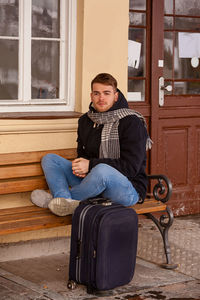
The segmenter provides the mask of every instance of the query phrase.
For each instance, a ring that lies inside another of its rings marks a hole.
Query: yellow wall
[[[118,86],[125,95],[127,91],[127,70],[128,42],[129,0],[77,0],[77,40],[76,63],[76,111],[87,112],[90,99],[90,83],[94,76],[101,72],[107,72],[112,74],[118,81]],[[77,119],[25,120],[6,120],[0,119],[0,153],[7,153],[25,151],[32,151],[76,147],[76,141]],[[6,236],[0,238],[0,242],[8,242],[40,237],[59,236],[65,234],[66,229],[55,229],[39,231],[36,233],[24,233]],[[20,195],[19,199],[24,205],[24,196]],[[4,196],[6,202],[9,201],[9,197]]]
[[[77,120],[76,118],[72,119],[59,119],[37,120],[0,120],[0,153],[7,153],[29,151],[35,151],[52,149],[65,148],[71,148],[76,147],[76,142]]]
[[[98,73],[105,72],[111,73],[118,81],[120,89],[126,94],[127,90],[127,80],[128,40],[129,4],[129,0],[83,0],[85,1],[78,0],[78,18],[80,18],[82,22],[82,32],[78,27],[78,38],[79,38],[77,50],[78,48],[77,59],[77,75],[79,79],[77,82],[78,87],[80,87],[82,100],[81,107],[82,112],[86,112],[88,109],[90,89],[90,82]],[[80,41],[82,38],[82,44],[80,47]],[[80,61],[80,56],[81,58],[81,64]]]

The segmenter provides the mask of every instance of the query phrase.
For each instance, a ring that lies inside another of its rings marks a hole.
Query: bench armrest
[[[159,174],[157,175],[147,175],[148,177],[149,183],[150,185],[151,180],[157,180],[157,184],[156,182],[153,186],[153,196],[155,199],[164,203],[166,202],[170,199],[172,192],[172,184],[170,180],[165,175]]]

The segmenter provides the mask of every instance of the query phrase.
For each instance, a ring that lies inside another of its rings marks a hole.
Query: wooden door
[[[173,193],[170,205],[175,215],[180,215],[200,213],[200,1],[196,0],[152,0],[151,54],[152,61],[151,66],[151,111],[150,115],[151,123],[151,134],[154,144],[151,154],[150,167],[151,173],[164,173],[171,179],[173,186]]]

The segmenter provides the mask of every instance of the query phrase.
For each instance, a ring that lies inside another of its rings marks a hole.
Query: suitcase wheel
[[[75,289],[77,284],[76,283],[75,281],[71,280],[69,280],[67,285],[68,289],[73,290]]]

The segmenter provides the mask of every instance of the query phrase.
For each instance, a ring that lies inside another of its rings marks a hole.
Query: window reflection
[[[128,80],[128,92],[131,93],[135,93],[133,94],[134,100],[140,101],[144,101],[145,99],[145,80]]]
[[[0,35],[3,36],[18,36],[18,15],[19,7],[18,0],[12,0],[8,1],[4,1],[1,3],[0,4]]]
[[[199,82],[184,82],[178,81],[180,82],[174,82],[174,94],[176,95],[180,95],[180,94],[184,95],[188,95],[190,94],[199,95],[200,93],[200,86]]]
[[[180,78],[187,79],[200,79],[200,67],[196,68],[193,67],[191,63],[191,56],[189,59],[189,57],[187,58],[179,57],[179,53],[178,49],[180,46],[178,42],[178,33],[176,33],[175,46],[176,51],[174,53],[174,67],[175,65],[174,71],[174,75],[175,79],[182,79]]]
[[[131,12],[130,11],[129,16],[130,25],[135,25],[139,26],[140,25],[145,26],[146,24],[146,14],[142,13],[139,13]]]
[[[185,15],[189,15],[196,16],[200,15],[200,1],[198,0],[192,0],[188,1],[184,0],[177,0],[179,1],[175,1],[175,14],[180,15],[180,14]]]
[[[167,29],[173,29],[173,22],[174,18],[172,17],[164,17],[164,28]]]
[[[146,4],[146,0],[129,0],[129,26],[128,49],[128,97],[129,101],[145,101],[145,89],[146,75],[148,67],[146,62],[147,24],[147,20],[148,14]]]
[[[173,16],[164,16],[164,30],[165,28],[164,37],[164,68],[165,86],[167,83],[167,79],[172,79],[172,86],[174,86],[173,94],[178,95],[184,94],[182,95],[196,94],[200,93],[200,68],[199,45],[200,37],[199,28],[200,20],[198,17],[200,14],[200,0],[194,0],[188,1],[184,0],[165,0],[165,14],[172,14]]]
[[[1,60],[0,71],[0,99],[6,100],[17,99],[18,97],[18,41],[12,40],[0,40],[0,53]]]
[[[167,78],[172,78],[173,62],[173,33],[171,32],[165,32],[164,35],[164,77]]]
[[[139,66],[136,70],[136,68],[129,67],[128,70],[128,76],[131,77],[136,76],[140,76],[144,77],[145,75],[145,58],[146,40],[146,29],[140,28],[130,28],[129,31],[129,39],[142,44],[141,47],[141,53],[140,57]]]
[[[60,36],[59,29],[60,21],[59,17],[60,5],[60,1],[56,0],[51,0],[47,1],[43,0],[32,0],[32,36],[35,37],[52,37],[57,38]]]
[[[130,0],[129,3],[129,9],[140,10],[146,10],[146,0]]]
[[[198,18],[188,18],[180,17],[176,17],[175,20],[175,29],[184,30],[199,30],[200,26],[200,19]]]
[[[43,41],[32,41],[32,98],[34,99],[38,98],[43,99],[54,99],[59,98],[59,42]]]
[[[32,0],[32,37],[33,35],[32,44],[32,71],[31,69],[32,77],[32,98],[35,99],[39,98],[42,99],[55,99],[59,98],[59,69],[60,47],[60,41],[53,41],[54,38],[60,38],[60,0]],[[40,40],[33,39],[38,36]],[[42,38],[47,38],[50,40],[45,40]]]
[[[165,14],[173,14],[173,0],[165,0],[164,5],[164,10]]]

